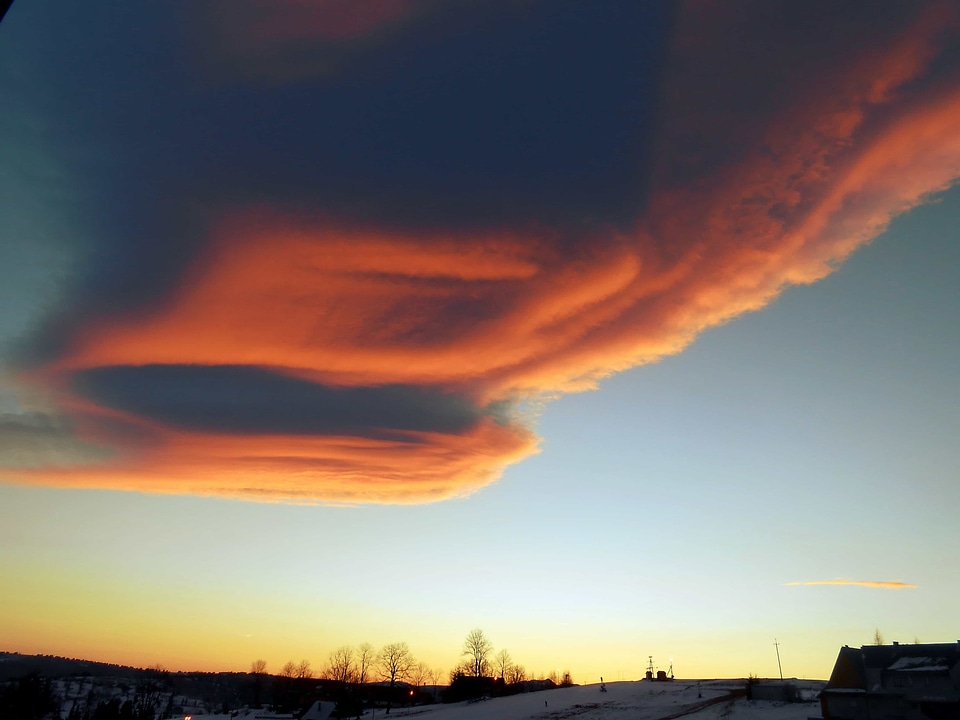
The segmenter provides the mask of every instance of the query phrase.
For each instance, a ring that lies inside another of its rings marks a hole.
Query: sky
[[[709,2],[641,3],[514,2],[185,0],[148,6],[39,0],[13,4],[0,31],[0,649],[178,669],[244,670],[259,657],[273,670],[306,657],[319,670],[337,646],[406,641],[417,658],[445,672],[458,663],[464,636],[477,626],[533,675],[568,669],[579,682],[641,677],[649,659],[683,677],[776,676],[778,644],[784,676],[827,678],[840,646],[886,640],[952,642],[960,636],[955,619],[960,406],[960,237],[960,11],[954,3]]]

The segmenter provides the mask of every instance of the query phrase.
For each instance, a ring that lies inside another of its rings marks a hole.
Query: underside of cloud
[[[948,4],[890,11],[852,43],[844,33],[811,38],[785,20],[695,4],[679,13],[659,86],[656,131],[624,143],[647,148],[641,183],[609,175],[610,194],[643,187],[628,217],[619,202],[591,199],[580,221],[567,214],[576,186],[528,187],[530,205],[494,203],[486,219],[453,191],[478,188],[494,196],[497,178],[451,179],[451,196],[432,190],[449,169],[433,157],[409,158],[410,185],[429,189],[437,220],[429,223],[394,196],[385,173],[379,198],[361,185],[343,204],[366,217],[328,205],[322,164],[292,168],[311,193],[289,191],[286,176],[273,179],[266,160],[231,157],[237,175],[218,178],[216,196],[192,226],[193,247],[148,302],[108,310],[92,302],[63,322],[37,334],[36,345],[57,348],[21,373],[21,381],[46,390],[73,424],[75,441],[112,449],[111,460],[74,467],[37,464],[9,467],[2,475],[17,482],[215,495],[269,501],[318,502],[422,502],[466,495],[497,479],[506,467],[537,451],[537,438],[518,409],[532,401],[595,388],[605,376],[679,352],[706,329],[767,305],[786,287],[823,279],[857,248],[883,232],[890,220],[950,186],[960,174],[960,78],[939,61],[958,19]],[[413,20],[406,3],[395,3],[390,17],[344,19],[344,27],[378,35]],[[288,26],[279,19],[266,38],[251,39],[231,25],[232,53],[256,52]],[[299,26],[296,42],[327,44],[343,41]],[[550,174],[543,158],[528,159],[525,178]],[[462,122],[460,143],[490,129]],[[736,24],[739,46],[731,49],[722,30]],[[239,3],[257,18],[273,5]],[[524,214],[553,203],[542,222]]]

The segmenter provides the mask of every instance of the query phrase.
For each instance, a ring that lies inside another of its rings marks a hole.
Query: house
[[[829,681],[820,696],[822,716],[828,720],[939,720],[960,718],[960,642],[952,643],[863,646],[858,649],[845,646],[841,649]]]

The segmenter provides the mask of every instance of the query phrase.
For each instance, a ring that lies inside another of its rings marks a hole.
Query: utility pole
[[[776,638],[774,644],[776,648],[778,664],[781,682],[783,679],[782,668],[780,660],[779,651],[779,644]]]

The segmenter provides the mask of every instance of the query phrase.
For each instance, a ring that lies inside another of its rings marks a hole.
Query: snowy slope
[[[802,720],[820,716],[818,703],[810,702],[790,704],[748,700],[741,698],[708,705],[707,701],[724,697],[730,690],[743,687],[742,681],[704,681],[698,690],[697,682],[679,680],[671,683],[639,682],[606,683],[607,692],[601,692],[599,685],[588,685],[519,695],[476,702],[393,709],[389,716],[381,709],[363,714],[364,720],[374,720],[391,718],[413,720],[632,720],[665,720],[682,717],[694,720]],[[320,708],[313,707],[304,720],[326,719],[333,708],[333,703],[324,703]],[[204,720],[229,720],[229,716],[203,716]],[[797,683],[802,687],[807,685],[821,687],[822,683]],[[237,720],[249,720],[242,713]]]

